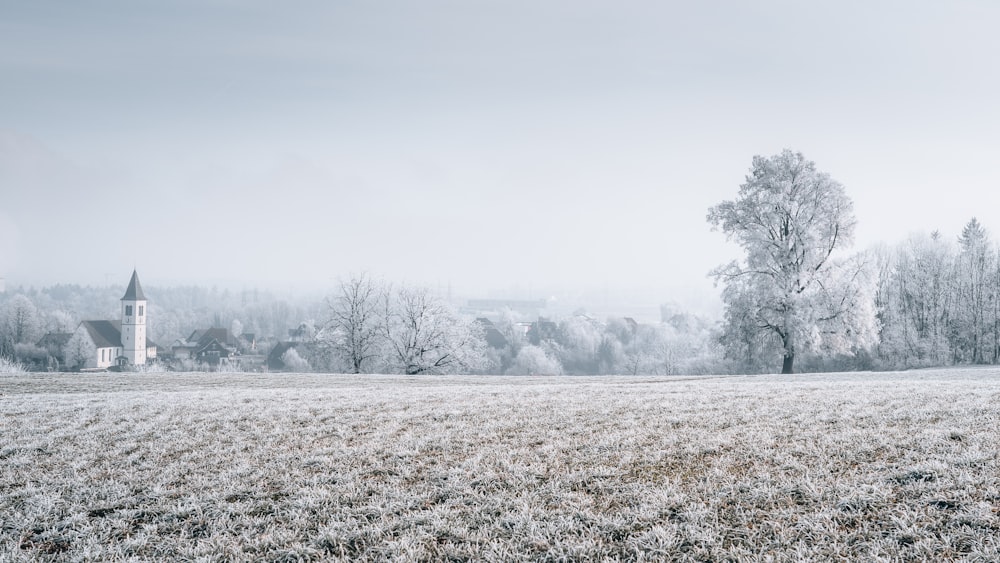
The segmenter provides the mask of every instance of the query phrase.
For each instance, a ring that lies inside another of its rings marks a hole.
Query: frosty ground
[[[211,560],[429,559],[434,560],[799,560],[804,558],[994,560],[1000,557],[1000,370],[972,369],[899,373],[724,377],[611,377],[579,378],[169,374],[29,375],[0,377],[0,560],[206,559]]]

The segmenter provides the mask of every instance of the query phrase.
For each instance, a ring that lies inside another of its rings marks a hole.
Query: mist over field
[[[952,238],[974,214],[990,232],[1000,232],[998,173],[992,164],[1000,118],[996,103],[997,7],[987,2],[791,6],[779,1],[722,4],[529,2],[334,3],[307,1],[285,8],[258,1],[181,3],[161,6],[106,0],[95,5],[16,3],[1,8],[0,67],[0,275],[11,286],[117,284],[135,266],[148,284],[327,292],[338,278],[366,270],[407,284],[449,287],[464,297],[535,299],[582,290],[626,302],[637,292],[652,306],[669,301],[707,313],[719,312],[708,271],[739,254],[704,222],[706,209],[733,195],[755,155],[773,155],[788,147],[803,152],[846,186],[857,207],[859,247],[898,242],[917,231],[940,230]]]

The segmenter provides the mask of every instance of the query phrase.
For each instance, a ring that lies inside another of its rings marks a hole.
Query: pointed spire
[[[134,269],[131,279],[124,296],[123,296],[122,300],[147,300],[144,294],[136,272]]]

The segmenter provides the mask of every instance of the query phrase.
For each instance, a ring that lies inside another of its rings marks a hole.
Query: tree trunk
[[[793,369],[794,353],[786,352],[783,358],[782,374],[794,374]]]
[[[795,353],[795,349],[792,337],[787,331],[782,335],[784,354],[783,359],[782,374],[793,374],[793,364]]]

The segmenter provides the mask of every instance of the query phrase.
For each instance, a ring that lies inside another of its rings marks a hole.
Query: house
[[[290,350],[294,350],[303,343],[288,340],[287,342],[279,342],[273,347],[268,355],[266,364],[269,371],[281,371],[291,368],[285,364],[286,354]]]
[[[507,338],[498,330],[493,322],[487,318],[483,317],[478,317],[476,321],[482,329],[485,341],[491,347],[495,349],[505,349],[508,345]]]
[[[36,344],[37,348],[43,351],[47,357],[45,360],[45,367],[50,371],[59,369],[65,363],[64,354],[67,344],[73,335],[71,332],[50,332],[43,336]]]
[[[41,349],[46,351],[48,355],[61,360],[63,357],[63,352],[73,333],[52,332],[46,334],[37,342],[36,346]]]
[[[256,335],[253,333],[244,333],[237,337],[238,348],[244,353],[254,354],[258,351]]]
[[[538,346],[542,341],[556,340],[558,333],[558,324],[540,316],[536,322],[532,322],[526,335],[530,344]]]
[[[315,338],[316,329],[307,323],[301,323],[296,329],[288,329],[288,341],[298,343],[310,342]]]
[[[83,320],[67,342],[78,336],[79,340],[93,346],[94,354],[79,367],[90,369],[104,369],[115,366],[144,365],[157,357],[157,346],[147,338],[147,315],[146,306],[147,302],[136,272],[134,270],[131,279],[124,295],[121,299],[121,320]]]
[[[240,354],[239,340],[232,335],[228,329],[224,328],[195,329],[186,339],[177,339],[171,347],[171,353],[175,359],[180,360],[188,359],[216,367],[222,364],[228,364],[230,359]]]
[[[236,355],[236,351],[226,346],[215,338],[211,338],[207,343],[195,350],[194,356],[197,361],[212,367],[228,364],[230,359]]]

